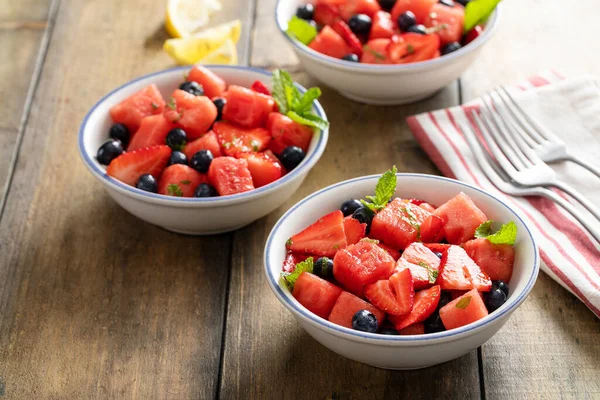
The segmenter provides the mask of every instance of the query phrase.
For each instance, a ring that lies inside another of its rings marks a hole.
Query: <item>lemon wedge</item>
[[[236,45],[231,39],[227,39],[220,48],[209,54],[205,57],[197,61],[197,63],[204,64],[214,64],[235,65],[238,63],[237,50]]]
[[[241,23],[238,19],[212,28],[206,29],[192,36],[166,40],[162,48],[178,63],[184,65],[198,63],[213,53],[219,53],[211,57],[224,57],[233,61],[227,63],[237,62],[237,52],[235,46],[240,37],[241,27]]]
[[[170,35],[176,38],[189,36],[196,33],[208,23],[211,15],[222,8],[221,4],[219,0],[168,0],[165,19],[165,27]]]

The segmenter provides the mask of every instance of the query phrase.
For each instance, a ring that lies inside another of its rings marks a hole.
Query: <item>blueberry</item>
[[[195,96],[203,96],[204,94],[203,86],[198,83],[194,81],[186,81],[179,86],[179,89],[189,93]]]
[[[189,162],[190,167],[201,173],[205,173],[208,172],[211,163],[214,157],[210,150],[200,150],[194,154],[191,158]]]
[[[409,28],[416,25],[416,18],[413,12],[409,11],[406,11],[399,16],[397,20],[398,27],[403,31],[409,31]]]
[[[416,33],[418,34],[425,35],[427,34],[427,30],[425,26],[420,24],[418,25],[414,25],[409,28],[408,28],[406,32]]]
[[[309,21],[313,19],[314,11],[314,6],[311,4],[306,4],[299,7],[298,8],[296,12],[296,16],[299,18]]]
[[[368,15],[364,14],[356,14],[351,17],[348,21],[348,25],[354,34],[358,35],[368,35],[371,29],[372,24],[372,20]]]
[[[439,312],[436,311],[424,321],[425,334],[426,333],[432,333],[441,332],[446,330],[440,317]]]
[[[213,102],[217,109],[218,115],[217,113],[216,121],[218,121],[222,119],[222,117],[223,109],[227,102],[227,100],[223,98],[215,98],[213,101]]]
[[[503,290],[499,288],[488,292],[485,296],[485,303],[486,307],[490,313],[496,310],[505,303],[507,297]]]
[[[449,7],[454,7],[454,1],[452,0],[439,0],[438,3],[442,4]]]
[[[281,162],[288,172],[297,167],[301,162],[304,159],[305,155],[304,151],[300,148],[296,146],[289,146],[284,149],[281,153],[279,157]]]
[[[349,54],[348,54],[342,57],[342,60],[353,62],[359,62],[359,57],[355,54],[351,54],[353,53]]]
[[[391,11],[394,6],[396,2],[396,0],[378,0],[379,4],[382,9],[389,12],[390,11]]]
[[[469,0],[456,0],[458,3],[464,6],[465,6],[471,1]]]
[[[440,252],[435,252],[434,254],[439,258],[441,259],[443,256],[444,255]]]
[[[136,184],[136,188],[146,191],[154,193],[156,193],[158,188],[158,185],[156,180],[152,175],[148,174],[143,174],[145,175],[141,175]]]
[[[187,137],[186,133],[183,129],[177,128],[172,128],[168,133],[166,139],[166,144],[173,150],[182,150],[185,145],[187,141]]]
[[[352,325],[353,329],[365,332],[375,333],[378,327],[378,323],[376,318],[374,314],[367,310],[358,310],[354,315],[352,319]]]
[[[341,205],[340,209],[345,217],[346,216],[353,214],[355,211],[363,206],[359,200],[355,199],[351,199],[346,201]]]
[[[188,165],[188,161],[186,156],[183,152],[179,151],[173,151],[168,162],[168,165],[179,164]]]
[[[120,155],[124,152],[122,144],[120,141],[111,139],[104,143],[98,150],[96,158],[100,163],[105,165],[109,165],[111,161]]]
[[[368,208],[363,206],[355,210],[353,214],[352,213],[352,218],[353,218],[359,221],[359,222],[367,224],[366,234],[370,232],[370,230],[372,220],[375,215],[373,211]]]
[[[442,47],[441,51],[441,55],[446,55],[453,52],[458,50],[463,47],[461,45],[461,44],[457,42],[452,42]]]
[[[313,266],[313,273],[318,276],[324,279],[329,280],[334,278],[333,273],[333,260],[327,257],[319,257],[315,262]]]
[[[194,197],[202,198],[203,197],[214,197],[218,196],[218,193],[215,188],[211,185],[207,183],[202,183],[197,186],[197,187],[194,192]]]
[[[452,301],[452,297],[449,291],[442,291],[441,294],[438,304],[437,309],[439,309],[446,305],[447,304]]]
[[[124,124],[118,123],[112,125],[109,131],[109,137],[115,140],[119,140],[123,146],[127,146],[129,142],[130,138],[130,134],[128,128]]]
[[[492,284],[491,290],[499,289],[503,291],[507,297],[509,294],[509,288],[507,284],[504,281],[500,280],[495,280],[497,281],[493,281]]]
[[[380,334],[387,335],[397,335],[399,334],[397,330],[395,328],[389,327],[383,327],[379,332]]]

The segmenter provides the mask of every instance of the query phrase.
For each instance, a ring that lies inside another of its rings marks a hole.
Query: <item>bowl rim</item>
[[[146,202],[165,205],[174,205],[187,207],[216,206],[222,206],[240,203],[252,199],[263,197],[276,190],[283,185],[309,172],[323,154],[328,140],[329,128],[316,130],[315,133],[319,135],[317,143],[313,151],[308,153],[300,165],[286,175],[271,184],[242,193],[211,198],[181,198],[143,191],[111,177],[95,162],[94,158],[85,151],[84,138],[88,129],[89,119],[98,107],[114,94],[142,80],[162,75],[173,74],[180,71],[189,70],[192,65],[169,68],[140,76],[123,84],[112,90],[97,101],[86,114],[80,126],[78,134],[78,150],[84,163],[93,175],[104,184],[123,194]],[[223,69],[254,72],[269,77],[273,76],[271,71],[255,67],[212,64],[204,67],[217,71]],[[316,99],[313,104],[313,108],[321,119],[328,120],[325,111]],[[308,90],[296,82],[295,85],[302,94]]]
[[[303,307],[284,292],[278,283],[279,277],[275,278],[271,275],[269,255],[274,247],[275,236],[280,228],[293,213],[306,202],[324,193],[365,180],[374,180],[380,178],[380,174],[364,176],[339,182],[308,195],[293,206],[279,219],[272,229],[266,242],[263,257],[264,270],[269,286],[280,302],[296,316],[316,327],[333,335],[359,342],[368,342],[384,345],[431,344],[456,340],[476,333],[500,318],[510,315],[525,299],[531,291],[539,273],[540,264],[538,247],[529,228],[518,213],[504,202],[486,191],[473,185],[453,179],[434,175],[413,173],[397,173],[397,177],[412,177],[450,182],[479,192],[504,206],[517,219],[522,223],[533,247],[534,257],[533,268],[524,288],[507,307],[490,314],[482,319],[462,327],[446,331],[424,335],[385,335],[362,332],[340,326],[318,316]]]
[[[281,5],[290,0],[277,0],[275,8],[275,22],[280,32],[291,44],[296,51],[300,51],[321,64],[330,66],[333,65],[340,69],[358,72],[384,72],[388,73],[406,71],[413,71],[430,67],[439,66],[452,60],[456,59],[473,51],[480,47],[490,39],[497,28],[501,5],[499,3],[490,18],[489,18],[482,35],[467,45],[456,51],[449,54],[434,59],[406,64],[383,65],[371,64],[355,63],[338,59],[325,55],[314,50],[287,35],[286,31],[280,23],[279,18]]]

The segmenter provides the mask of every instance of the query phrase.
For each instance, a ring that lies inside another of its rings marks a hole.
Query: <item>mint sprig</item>
[[[394,196],[396,189],[397,179],[396,177],[397,169],[395,165],[391,169],[385,172],[378,180],[375,190],[375,196],[365,196],[368,201],[360,199],[360,202],[366,207],[375,212],[382,210],[388,203],[390,199]]]
[[[301,262],[296,264],[295,269],[291,273],[287,272],[282,272],[281,276],[284,281],[291,292],[293,290],[295,283],[298,278],[303,272],[307,272],[312,273],[313,271],[314,262],[313,257],[310,257],[305,260]]]
[[[464,309],[466,309],[470,303],[472,298],[472,296],[465,296],[456,303],[455,308]]]
[[[464,33],[467,33],[477,25],[486,21],[492,13],[498,4],[502,0],[472,0],[465,6]]]
[[[301,124],[322,129],[326,129],[329,125],[329,123],[312,112],[313,102],[321,96],[321,90],[315,87],[308,89],[304,94],[300,94],[300,92],[295,85],[289,73],[280,69],[274,70],[272,76],[273,88],[272,95],[279,108],[279,112],[287,116],[291,119]]]
[[[434,284],[435,284],[439,274],[439,271],[427,263],[422,261],[421,260],[418,264],[418,265],[426,269],[428,274],[428,279],[429,283]]]
[[[308,45],[317,35],[317,31],[316,27],[312,25],[307,21],[297,17],[298,16],[293,16],[291,20],[288,23],[288,27],[286,31],[289,37],[295,38],[303,44]]]
[[[480,225],[476,230],[475,235],[476,238],[487,238],[491,243],[496,244],[507,244],[512,246],[515,242],[517,237],[517,225],[512,221],[502,225],[499,230],[495,233],[491,233],[491,226],[493,222],[492,220],[488,220]]]

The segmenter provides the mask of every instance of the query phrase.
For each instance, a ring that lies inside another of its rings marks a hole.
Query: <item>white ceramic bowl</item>
[[[312,167],[316,164],[325,149],[328,138],[328,130],[316,131],[311,142],[306,156],[299,166],[282,178],[266,186],[244,193],[212,198],[181,198],[164,196],[143,191],[123,183],[105,174],[105,166],[98,163],[95,156],[102,143],[108,139],[108,132],[112,123],[109,113],[110,107],[151,83],[155,83],[166,99],[182,81],[184,73],[192,67],[178,67],[140,77],[131,81],[109,93],[93,106],[86,116],[80,128],[78,140],[80,154],[84,163],[93,175],[102,183],[109,194],[118,204],[137,217],[148,222],[178,233],[202,235],[220,233],[240,228],[268,214],[283,204],[299,187]],[[238,66],[214,66],[207,67],[230,83],[248,87],[256,80],[263,82],[267,87],[271,88],[271,73],[265,70]],[[314,102],[313,112],[326,120],[325,112],[319,103]],[[302,86],[297,85],[301,92],[306,91]]]
[[[290,43],[297,56],[308,73],[339,92],[346,97],[359,102],[378,105],[389,105],[410,103],[429,97],[459,77],[477,57],[483,45],[490,39],[496,28],[498,21],[498,7],[489,20],[482,35],[462,49],[436,59],[417,63],[394,65],[379,65],[352,63],[324,55],[289,37],[285,32],[289,21],[295,13],[298,6],[308,3],[314,3],[316,0],[279,0],[276,5],[275,18],[280,31]]]
[[[516,255],[513,275],[509,284],[510,294],[505,304],[485,318],[465,326],[448,331],[424,335],[390,336],[355,331],[332,323],[312,313],[297,302],[279,278],[286,252],[285,245],[286,240],[309,225],[323,215],[339,208],[343,201],[353,198],[363,198],[373,192],[379,176],[368,176],[345,181],[328,187],[308,196],[292,207],[276,224],[267,240],[264,254],[265,272],[270,287],[284,306],[289,309],[308,333],[326,347],[348,358],[377,367],[389,369],[411,369],[422,368],[445,362],[461,356],[478,347],[488,340],[505,324],[512,313],[525,299],[533,287],[539,271],[539,259],[537,247],[529,230],[517,213],[504,203],[483,190],[455,180],[436,176],[416,174],[398,174],[397,196],[405,198],[419,198],[439,205],[462,191],[472,198],[489,218],[500,222],[515,221],[518,227],[518,237],[515,245]]]

